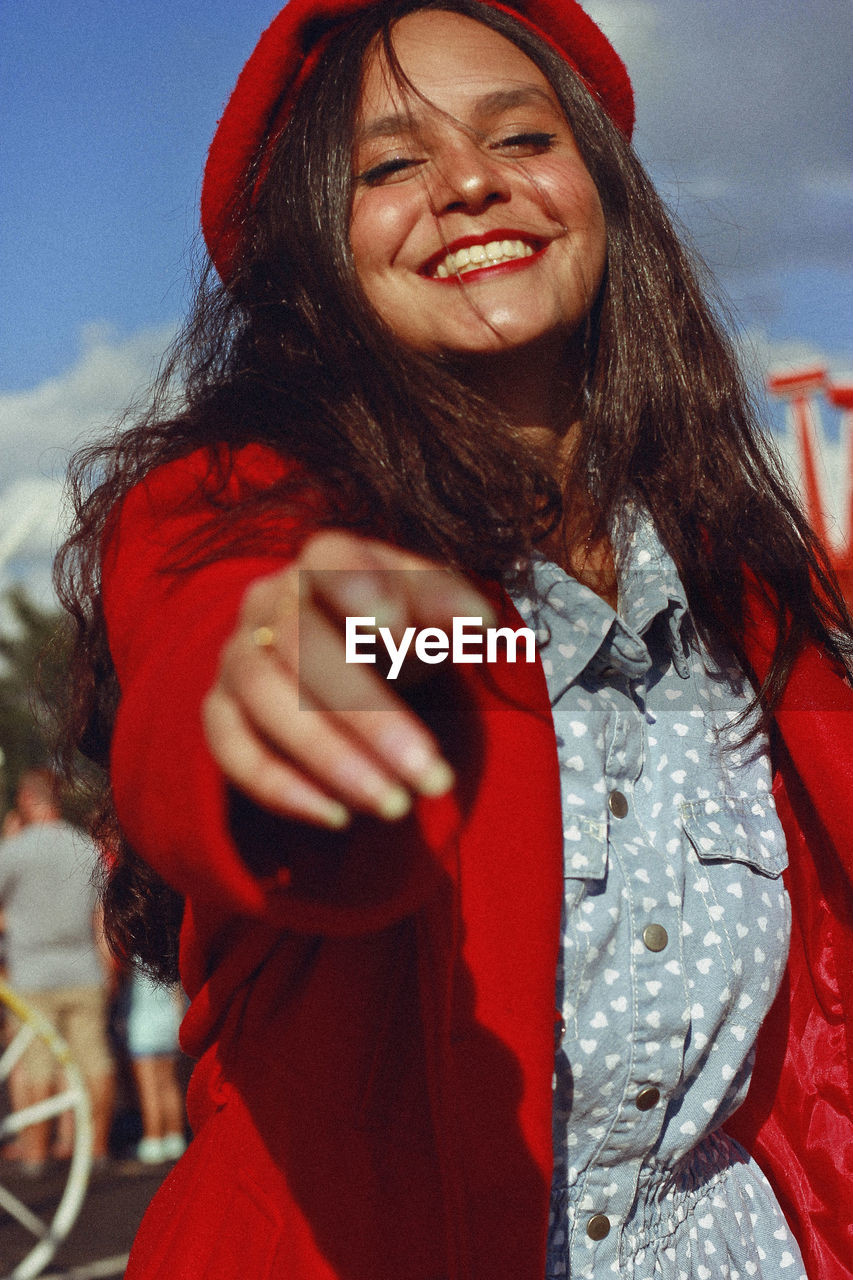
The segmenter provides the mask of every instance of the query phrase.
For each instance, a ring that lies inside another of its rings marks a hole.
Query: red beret
[[[328,37],[342,21],[376,4],[378,0],[290,0],[262,35],[240,75],[217,128],[208,154],[201,196],[202,227],[211,257],[224,281],[233,273],[240,235],[239,206],[253,159],[261,146],[283,126],[289,104],[315,66]],[[635,117],[632,86],[625,66],[600,29],[574,0],[479,0],[514,17],[550,44],[578,73],[619,129],[630,138]]]

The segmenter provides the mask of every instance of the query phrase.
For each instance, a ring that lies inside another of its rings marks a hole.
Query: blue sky
[[[0,227],[0,318],[0,550],[11,488],[57,478],[76,439],[100,430],[150,375],[155,360],[185,308],[187,249],[195,231],[199,181],[207,145],[232,83],[259,34],[280,6],[273,0],[134,0],[7,0],[0,8]],[[823,354],[836,371],[853,370],[850,65],[853,6],[850,0],[589,0],[586,6],[606,29],[632,71],[638,102],[637,146],[661,189],[734,301],[754,368]]]
[[[183,306],[183,251],[194,229],[198,180],[213,126],[240,66],[278,5],[248,0],[180,0],[172,4],[152,0],[116,5],[115,0],[10,0],[0,10],[2,133],[4,181],[0,205],[3,229],[2,314],[14,318],[3,340],[2,386],[20,389],[61,371],[76,358],[81,327],[107,321],[123,333],[177,318]]]

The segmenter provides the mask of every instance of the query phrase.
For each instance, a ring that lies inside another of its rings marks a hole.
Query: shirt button
[[[642,935],[644,944],[649,951],[656,952],[660,952],[664,950],[668,944],[668,934],[666,930],[662,925],[654,923],[646,926]]]
[[[640,1091],[635,1100],[636,1107],[641,1111],[645,1112],[654,1108],[660,1100],[660,1091],[655,1087],[648,1087]]]
[[[611,1224],[609,1218],[605,1215],[601,1214],[597,1214],[589,1219],[586,1227],[586,1231],[589,1238],[593,1240],[598,1241],[605,1239],[609,1233]]]
[[[608,801],[608,806],[613,816],[619,819],[623,819],[628,814],[628,803],[624,794],[618,790],[614,790],[609,794]]]

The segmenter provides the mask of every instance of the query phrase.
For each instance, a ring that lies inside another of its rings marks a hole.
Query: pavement
[[[93,1170],[81,1210],[71,1230],[44,1271],[40,1273],[39,1280],[102,1280],[123,1276],[132,1241],[147,1206],[171,1167],[167,1165],[148,1166],[133,1160],[111,1160],[104,1168]],[[26,1178],[16,1173],[10,1163],[0,1165],[0,1183],[44,1220],[49,1220],[62,1195],[66,1179],[66,1166],[53,1165],[39,1178]],[[9,1276],[35,1244],[35,1239],[0,1208],[0,1278]]]

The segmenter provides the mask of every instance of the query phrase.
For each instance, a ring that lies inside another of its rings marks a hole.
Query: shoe
[[[175,1132],[165,1135],[160,1141],[161,1150],[163,1159],[169,1161],[177,1161],[185,1152],[187,1145],[186,1139],[182,1133]]]
[[[135,1154],[138,1161],[145,1164],[156,1164],[164,1162],[166,1158],[163,1148],[163,1139],[151,1137],[144,1137],[137,1145]]]

